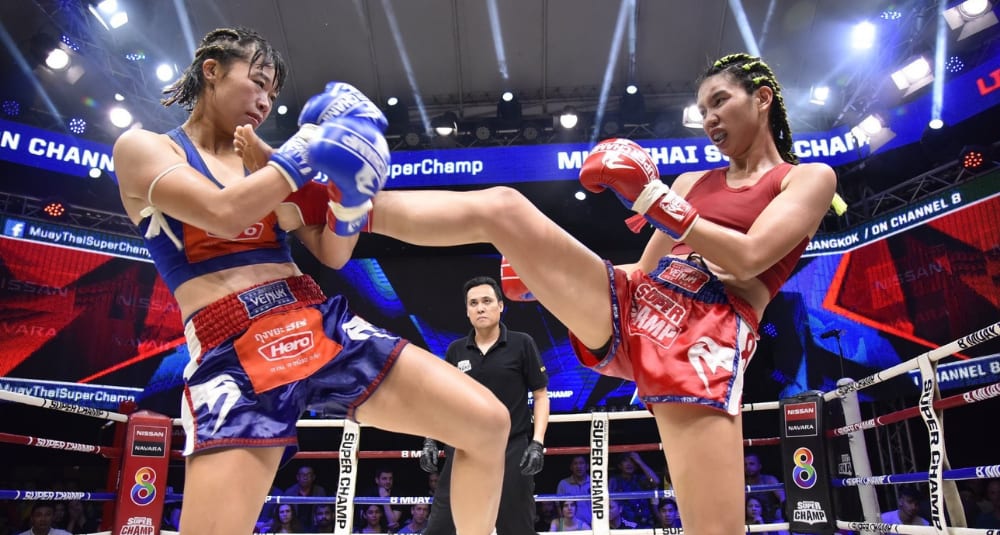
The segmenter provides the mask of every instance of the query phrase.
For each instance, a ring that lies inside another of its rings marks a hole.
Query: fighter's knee
[[[503,211],[500,213],[506,213],[531,206],[530,202],[525,196],[515,189],[507,186],[495,186],[484,191],[490,200],[494,207]]]

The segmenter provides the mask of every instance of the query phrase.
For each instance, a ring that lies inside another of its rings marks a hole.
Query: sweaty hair
[[[784,161],[793,164],[799,163],[799,159],[794,152],[790,126],[788,121],[787,112],[780,86],[772,70],[761,58],[744,53],[738,53],[724,56],[712,64],[698,80],[699,84],[709,77],[723,73],[728,75],[748,92],[752,94],[757,88],[764,86],[770,87],[774,94],[774,101],[769,110],[769,125],[775,143]]]
[[[503,294],[496,280],[490,277],[484,276],[479,276],[474,278],[473,278],[466,282],[463,287],[463,303],[467,303],[468,293],[469,290],[474,287],[484,285],[489,285],[493,290],[498,301],[503,302]]]
[[[247,28],[238,27],[216,29],[205,35],[195,53],[195,57],[179,79],[163,90],[165,96],[160,102],[166,106],[176,104],[182,105],[188,112],[193,109],[205,85],[202,69],[205,59],[216,59],[225,69],[236,60],[246,60],[252,65],[273,66],[275,73],[274,85],[276,93],[281,91],[287,74],[287,67],[280,53],[272,47],[268,41],[255,31]]]

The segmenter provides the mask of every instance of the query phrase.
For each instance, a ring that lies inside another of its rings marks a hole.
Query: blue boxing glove
[[[317,176],[316,170],[310,165],[308,155],[310,143],[319,132],[319,126],[307,124],[301,127],[298,132],[272,153],[267,165],[276,169],[288,182],[294,192]]]
[[[369,120],[383,133],[389,124],[381,110],[366,96],[352,85],[340,82],[329,82],[323,93],[315,95],[309,99],[303,107],[298,120],[298,125],[309,124],[321,124],[330,119],[338,117],[350,117]]]
[[[371,199],[382,189],[388,176],[390,157],[388,145],[378,128],[369,120],[353,117],[339,117],[324,122],[315,137],[309,144],[308,159],[317,170],[327,175],[328,181],[329,207],[335,219],[333,230],[337,235],[348,236],[356,234],[362,230],[372,207]]]

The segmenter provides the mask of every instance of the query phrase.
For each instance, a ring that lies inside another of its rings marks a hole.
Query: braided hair
[[[224,67],[236,60],[246,60],[252,65],[273,66],[275,73],[274,85],[277,93],[283,86],[287,73],[287,67],[280,53],[271,46],[268,41],[255,31],[247,28],[238,27],[216,29],[205,35],[195,53],[195,57],[179,79],[163,90],[164,97],[160,102],[165,106],[180,104],[189,112],[193,109],[205,84],[202,70],[202,66],[206,59],[214,59],[220,62]]]
[[[699,79],[699,83],[712,76],[722,73],[726,73],[749,93],[762,86],[767,86],[773,91],[775,104],[769,108],[769,124],[774,140],[783,160],[792,164],[796,164],[800,161],[794,151],[792,138],[785,105],[780,86],[771,68],[758,57],[743,53],[737,53],[724,56],[712,64]]]

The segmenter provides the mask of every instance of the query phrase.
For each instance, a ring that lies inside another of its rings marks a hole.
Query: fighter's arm
[[[746,234],[732,230],[703,219],[695,224],[685,240],[694,250],[739,280],[748,280],[757,276],[782,258],[804,239],[813,235],[829,207],[835,191],[836,179],[834,171],[828,165],[817,163],[797,165],[786,176],[784,190],[777,195],[757,218]]]
[[[654,230],[637,264],[630,264],[628,270],[641,269],[643,273],[649,273],[656,267],[660,259],[670,253],[676,241],[666,233],[659,230]],[[691,187],[704,172],[690,172],[679,175],[670,187],[681,196],[686,196]]]
[[[224,188],[219,188],[188,164],[182,152],[166,136],[139,129],[126,131],[116,142],[112,151],[123,202],[134,223],[140,221],[139,211],[151,204],[175,218],[214,234],[225,237],[235,237],[268,214],[292,190],[287,180],[273,167],[267,166]]]

